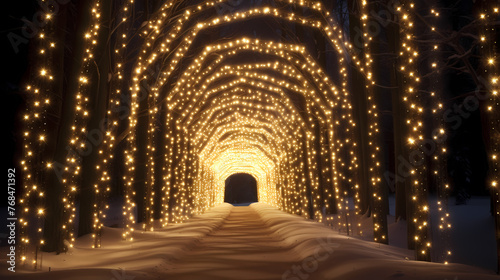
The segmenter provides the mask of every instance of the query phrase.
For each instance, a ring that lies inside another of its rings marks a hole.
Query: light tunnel
[[[154,230],[159,224],[164,227],[171,223],[180,223],[223,202],[225,180],[233,174],[246,173],[256,178],[258,200],[281,210],[321,222],[329,215],[342,216],[344,212],[359,211],[359,197],[358,167],[359,149],[355,134],[357,129],[348,84],[348,65],[356,65],[356,70],[369,80],[371,75],[368,70],[369,61],[357,56],[343,34],[322,4],[308,1],[277,1],[275,6],[245,7],[240,11],[219,16],[214,6],[228,1],[218,0],[177,7],[174,1],[168,1],[141,26],[135,44],[141,43],[131,66],[120,56],[129,46],[127,30],[131,28],[124,18],[120,27],[122,43],[115,50],[115,73],[110,79],[109,109],[106,115],[109,124],[98,157],[97,172],[99,176],[94,185],[96,201],[92,206],[94,247],[99,247],[101,232],[108,207],[107,200],[112,176],[120,176],[123,185],[125,202],[122,211],[125,223],[123,238],[131,241],[136,222],[142,223],[142,230]],[[300,26],[322,40],[335,57],[335,63],[327,67],[317,60],[318,54],[315,48],[274,34],[259,37],[246,34],[223,37],[214,36],[223,28],[269,18],[280,24]],[[75,192],[82,161],[69,154],[63,176],[65,210],[63,227],[70,243],[74,242],[73,224],[75,220]],[[68,147],[77,150],[85,146],[88,110],[86,86],[89,80],[82,75],[74,122]],[[90,61],[95,40],[89,39],[99,33],[99,0],[91,13],[95,16],[86,37],[90,46],[84,61]],[[122,115],[112,109],[122,104],[124,96],[130,97],[126,132],[117,134]],[[114,174],[111,165],[117,155],[118,140],[127,143],[122,155],[125,174]],[[135,2],[124,3],[123,14],[130,13]],[[353,207],[347,203],[349,199],[354,201]],[[127,64],[132,71],[128,72],[124,69]],[[376,181],[371,188],[376,189]]]
[[[444,75],[434,60],[427,69],[423,65],[440,55],[438,43],[428,50],[433,55],[423,57],[418,51],[423,41],[414,20],[424,21],[440,14],[434,9],[425,17],[419,3],[404,1],[394,8],[394,20],[373,43],[371,24],[379,19],[369,9],[381,10],[380,3],[365,1],[264,0],[260,1],[202,0],[115,1],[89,0],[78,3],[79,19],[71,19],[76,4],[60,7],[49,4],[43,13],[45,20],[33,45],[33,67],[26,79],[26,112],[21,116],[24,128],[19,163],[22,174],[19,203],[19,252],[22,262],[32,262],[36,268],[41,250],[65,252],[75,244],[76,238],[91,233],[94,248],[100,247],[104,228],[120,219],[121,238],[129,243],[139,232],[162,230],[170,225],[183,223],[224,203],[227,179],[236,174],[247,174],[255,179],[257,200],[276,209],[350,232],[355,227],[361,233],[360,217],[370,216],[374,241],[388,244],[389,191],[384,181],[395,184],[398,218],[407,220],[408,248],[415,248],[418,260],[431,260],[431,215],[428,192],[438,191],[439,230],[445,234],[451,225],[444,201],[450,193],[446,169],[447,143],[439,143],[439,154],[433,155],[431,167],[413,165],[405,176],[387,174],[390,170],[399,172],[399,155],[419,155],[425,158],[424,143],[429,132],[434,140],[446,134],[446,118],[437,116],[446,109],[445,93],[438,93],[437,80]],[[386,63],[372,57],[371,47],[379,47],[390,44],[390,52],[376,55],[394,57],[392,73],[384,73]],[[491,13],[481,12],[478,27],[492,33],[497,6]],[[496,46],[485,33],[476,43],[488,54]],[[493,173],[491,186],[497,188],[497,154],[491,153]],[[382,129],[380,114],[392,114],[392,128],[384,118]],[[494,55],[489,55],[485,67],[495,67]],[[498,79],[493,78],[490,83],[495,96]],[[390,142],[385,134],[389,129],[395,138]],[[488,110],[493,110],[496,97],[492,96]],[[109,219],[108,213],[119,214],[120,218]],[[496,122],[491,122],[492,131],[496,131]]]
[[[151,157],[142,176],[149,178],[146,193],[153,193],[156,184],[161,184],[164,202],[162,219],[164,226],[170,222],[181,222],[224,201],[224,183],[226,178],[237,173],[249,173],[257,179],[258,200],[288,212],[321,221],[326,213],[345,211],[346,196],[355,192],[357,163],[356,144],[352,139],[355,128],[349,94],[346,89],[347,75],[344,64],[347,59],[356,60],[356,56],[350,56],[341,33],[320,7],[306,2],[295,3],[323,15],[324,21],[313,21],[296,15],[285,8],[255,8],[222,17],[212,16],[194,25],[191,19],[211,7],[198,6],[186,10],[174,26],[169,26],[161,19],[171,10],[167,5],[156,20],[152,20],[144,32],[146,39],[135,73],[132,89],[132,112],[130,118],[129,148],[126,153],[130,160],[128,176],[130,198],[134,190],[134,182],[138,174],[132,160],[136,155],[147,154]],[[203,45],[193,45],[206,30],[261,17],[270,17],[303,25],[316,30],[324,36],[338,55],[338,74],[331,78],[309,52],[306,46],[273,40],[237,37]],[[146,101],[137,100],[144,82],[151,88]],[[138,147],[137,137],[142,137],[147,124],[147,147]],[[152,161],[159,145],[165,158],[159,163]],[[152,214],[145,214],[145,229],[152,228]],[[157,172],[162,172],[161,182],[155,180]],[[153,125],[158,121],[162,122],[160,131]],[[151,75],[149,69],[161,69]],[[148,111],[148,118],[138,117]]]

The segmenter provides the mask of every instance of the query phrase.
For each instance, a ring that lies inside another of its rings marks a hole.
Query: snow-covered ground
[[[494,233],[494,221],[493,217],[490,213],[490,197],[473,197],[467,200],[467,204],[456,205],[453,197],[449,198],[448,204],[450,216],[449,220],[452,226],[450,230],[442,232],[438,230],[438,222],[441,214],[437,210],[437,201],[436,197],[430,196],[429,201],[431,218],[432,238],[432,257],[434,262],[443,262],[447,251],[451,251],[451,256],[446,256],[446,260],[450,262],[465,264],[480,267],[492,271],[496,271],[496,243]],[[388,216],[389,238],[389,244],[396,247],[403,248],[407,248],[406,221],[395,221],[395,201],[394,196],[389,196],[389,203],[390,215]],[[348,220],[354,226],[350,230],[350,235],[356,238],[369,241],[373,239],[373,228],[372,219],[367,216],[358,217],[351,215]],[[345,234],[347,234],[345,228],[338,228],[334,223],[331,227]]]
[[[466,205],[455,205],[452,199],[449,204],[450,208],[452,229],[450,232],[450,242],[452,253],[452,261],[476,266],[495,271],[497,263],[494,219],[490,212],[490,197],[472,197],[472,199],[468,200]]]
[[[476,266],[492,271],[496,271],[496,246],[494,224],[494,219],[490,212],[490,197],[473,197],[467,200],[467,204],[456,205],[454,197],[449,198],[448,205],[449,208],[451,229],[443,233],[438,230],[438,223],[440,216],[439,211],[437,211],[437,198],[432,196],[429,199],[431,218],[431,222],[433,245],[433,251],[432,258],[436,261],[442,261],[443,256],[446,251],[451,251],[451,255],[448,260],[455,263],[459,263]],[[390,232],[389,233],[390,245],[406,248],[406,227],[405,222],[395,222],[394,216],[395,206],[394,197],[389,197],[391,215],[388,219]]]
[[[90,241],[87,235],[77,240],[77,245],[66,254],[43,253],[42,270],[32,271],[18,267],[16,273],[8,272],[3,250],[0,275],[2,279],[51,279],[101,279],[105,280],[174,279],[335,279],[421,279],[458,280],[500,279],[494,272],[460,264],[447,265],[412,261],[413,252],[393,246],[383,245],[347,236],[318,223],[285,213],[261,203],[256,203],[246,207],[234,207],[228,204],[222,204],[202,215],[193,218],[183,224],[167,226],[164,230],[152,232],[134,232],[135,242],[120,241],[121,229],[106,228],[101,249],[89,249]]]

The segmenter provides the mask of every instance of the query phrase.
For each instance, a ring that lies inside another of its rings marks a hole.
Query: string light
[[[411,1],[404,1],[398,9],[401,15],[400,29],[401,45],[401,70],[404,76],[405,92],[403,98],[403,103],[406,108],[406,112],[408,128],[408,134],[410,155],[415,158],[410,159],[415,162],[425,159],[424,149],[423,145],[424,135],[423,116],[424,112],[422,100],[424,99],[423,93],[418,90],[421,81],[419,76],[417,64],[419,57],[419,53],[414,41],[414,27],[413,16],[415,9],[415,4]],[[425,182],[427,171],[424,165],[413,164],[409,179],[411,183],[411,191],[414,213],[411,220],[412,226],[415,230],[415,252],[417,260],[425,260],[430,261],[430,257],[431,239],[428,232],[428,228],[429,210],[427,198],[427,188]]]
[[[93,54],[97,45],[96,42],[99,34],[100,16],[100,1],[96,0],[91,9],[91,22],[90,27],[86,34],[82,70],[79,79],[79,85],[78,92],[76,96],[75,119],[69,143],[69,147],[74,151],[84,151],[91,148],[85,140],[87,132],[87,125],[89,118],[89,113],[87,109],[89,100],[89,81],[87,75],[94,66]],[[65,186],[63,192],[64,213],[65,219],[63,222],[62,228],[69,243],[71,248],[75,241],[73,224],[76,216],[76,208],[74,201],[76,194],[75,187],[79,182],[79,177],[81,169],[81,160],[76,152],[74,153],[68,153],[62,178],[63,185]]]
[[[442,245],[442,252],[440,261],[447,264],[451,255],[450,246],[450,237],[449,233],[451,228],[450,217],[448,210],[448,203],[449,195],[451,190],[447,174],[446,132],[444,116],[444,110],[443,101],[441,97],[439,85],[441,71],[439,71],[438,65],[441,59],[439,51],[440,47],[437,43],[430,51],[433,62],[431,64],[431,68],[438,68],[436,69],[430,69],[429,84],[430,97],[435,105],[432,111],[434,122],[432,137],[433,145],[435,145],[435,151],[432,156],[434,167],[431,174],[434,178],[438,195],[436,205],[439,219],[438,224],[440,244]],[[429,17],[431,24],[439,26],[440,14],[437,7],[430,11]],[[440,32],[434,32],[430,35],[438,43],[443,37]]]
[[[44,25],[40,29],[36,42],[38,49],[38,60],[46,62],[36,75],[30,76],[30,84],[26,86],[27,100],[26,112],[23,116],[25,130],[23,134],[23,158],[21,165],[23,176],[23,189],[19,202],[20,207],[24,210],[19,213],[19,229],[20,243],[18,247],[21,263],[32,263],[37,268],[38,255],[44,242],[42,229],[44,220],[45,187],[44,182],[47,178],[47,171],[51,171],[52,165],[42,152],[46,149],[46,143],[52,140],[47,137],[47,119],[50,108],[50,94],[54,85],[53,64],[53,52],[57,50],[55,45],[52,41],[55,36],[54,22],[50,16],[54,9],[50,7],[44,11],[46,20]],[[30,222],[35,224],[36,232],[33,242],[30,237]],[[33,259],[28,259],[28,253],[33,250]],[[34,215],[35,219],[30,219]]]
[[[101,245],[101,240],[103,220],[106,216],[105,212],[110,206],[106,203],[107,195],[110,191],[111,167],[114,158],[115,144],[117,136],[116,134],[120,118],[120,112],[116,108],[120,107],[121,98],[122,92],[126,84],[123,78],[125,74],[124,66],[126,62],[125,57],[128,40],[128,34],[131,22],[128,18],[131,16],[132,6],[135,0],[128,0],[120,10],[120,14],[117,17],[122,19],[117,33],[120,34],[115,50],[112,53],[114,63],[114,75],[110,78],[111,89],[109,102],[110,106],[106,113],[106,125],[103,137],[103,147],[99,150],[96,171],[100,176],[94,185],[95,197],[95,201],[93,205],[93,239],[94,237],[93,247],[98,249]],[[90,33],[86,33],[84,38],[89,39],[92,37]]]
[[[382,174],[381,169],[381,165],[379,161],[380,157],[379,120],[377,104],[375,98],[373,86],[375,82],[372,72],[372,66],[373,60],[370,53],[370,43],[373,38],[369,36],[368,23],[368,6],[367,1],[363,0],[361,4],[361,21],[363,29],[364,46],[363,51],[364,55],[366,79],[366,89],[368,112],[368,116],[371,122],[368,133],[369,139],[368,143],[370,151],[371,165],[369,169],[371,176],[370,180],[372,195],[371,195],[374,214],[373,216],[374,236],[374,241],[388,244],[388,238],[387,217],[383,209],[386,202],[383,198],[383,194],[380,174]]]
[[[500,135],[498,131],[500,126],[500,102],[498,94],[500,87],[498,81],[500,74],[497,61],[498,57],[497,51],[498,49],[498,43],[497,32],[498,24],[495,24],[500,18],[498,3],[488,2],[479,20],[483,25],[483,29],[486,35],[481,36],[480,44],[482,53],[487,60],[484,66],[484,73],[486,76],[483,86],[487,92],[486,111],[488,116],[489,128],[489,147],[487,147],[489,155],[489,176],[490,192],[492,197],[493,213],[496,217],[497,222],[500,214],[500,192],[498,188],[498,183],[500,179],[499,168],[498,154],[500,150]],[[496,237],[499,241],[500,234],[498,231],[498,223],[497,223]]]

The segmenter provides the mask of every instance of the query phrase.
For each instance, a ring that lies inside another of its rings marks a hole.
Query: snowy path
[[[295,263],[301,261],[292,253],[292,249],[283,245],[283,240],[278,236],[261,220],[259,215],[250,207],[234,207],[222,226],[217,230],[201,240],[200,244],[185,255],[179,257],[170,270],[157,272],[161,274],[165,274],[167,279],[234,279],[234,275],[238,275],[238,279],[281,279],[281,275]]]
[[[475,267],[457,264],[449,265],[412,261],[413,252],[395,247],[362,240],[340,234],[321,224],[283,212],[264,204],[256,203],[246,207],[234,207],[228,204],[222,204],[182,224],[170,225],[163,229],[153,232],[135,231],[134,242],[121,241],[122,230],[117,228],[106,228],[101,249],[90,249],[91,240],[88,236],[79,238],[75,247],[68,254],[43,253],[43,270],[32,271],[19,266],[16,273],[8,272],[4,250],[1,255],[0,279],[25,280],[91,280],[171,280],[224,280],[229,279],[280,280],[377,280],[381,279],[428,280],[491,280],[500,278],[492,273]]]

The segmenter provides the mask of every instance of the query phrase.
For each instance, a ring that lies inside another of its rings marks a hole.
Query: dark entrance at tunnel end
[[[255,178],[251,175],[246,173],[237,173],[228,177],[225,181],[225,186],[224,201],[231,204],[235,206],[246,206],[254,202],[258,202],[257,189],[257,182]]]

